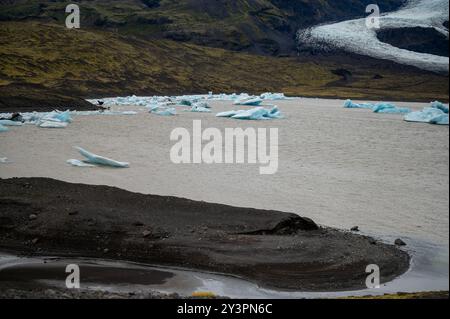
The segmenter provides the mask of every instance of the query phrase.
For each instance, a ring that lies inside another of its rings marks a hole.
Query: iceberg
[[[438,101],[435,101],[431,103],[431,107],[434,108],[438,109],[442,111],[447,114],[449,113],[449,107],[448,105],[444,105],[444,104]]]
[[[193,105],[191,109],[188,111],[193,112],[205,113],[209,113],[212,111],[208,108],[200,105]]]
[[[10,130],[7,128],[7,127],[0,124],[0,132],[6,132]]]
[[[95,165],[86,163],[82,161],[75,159],[71,159],[67,160],[67,163],[73,166],[78,167],[95,167]]]
[[[376,104],[372,109],[373,112],[376,113],[399,114],[403,114],[411,112],[412,111],[408,108],[401,108],[389,103],[378,103],[380,104]]]
[[[264,101],[259,97],[243,97],[245,98],[240,98],[235,101],[234,104],[235,105],[239,105],[254,106],[258,106]]]
[[[275,93],[267,92],[260,95],[260,98],[264,100],[282,100],[286,99],[286,95],[285,97],[284,93]]]
[[[216,117],[231,117],[243,112],[245,112],[244,110],[240,110],[236,111],[234,110],[230,110],[232,111],[227,111],[218,113],[217,112]]]
[[[150,109],[150,113],[161,116],[172,116],[177,115],[176,109],[174,108],[158,106],[156,106]]]
[[[242,120],[264,120],[277,119],[282,118],[282,114],[276,106],[269,110],[262,107],[258,107],[248,110],[229,111],[223,112],[216,114],[216,117],[225,117]]]
[[[41,122],[38,126],[42,128],[64,128],[68,126],[68,123],[66,122],[48,121],[43,121],[45,122]]]
[[[414,122],[427,123],[441,125],[449,125],[449,119],[448,114],[441,110],[436,108],[430,107],[425,107],[422,111],[412,112],[408,114],[403,119],[408,122]]]
[[[91,153],[80,147],[75,147],[80,153],[80,154],[86,158],[85,163],[102,165],[105,166],[109,166],[119,168],[127,168],[129,167],[129,163],[125,162],[121,162],[117,161],[104,157]]]
[[[344,108],[358,108],[367,109],[371,109],[375,106],[373,104],[367,103],[357,104],[359,103],[355,103],[351,100],[349,99],[344,102]]]
[[[0,125],[7,126],[22,126],[23,123],[15,121],[9,120],[0,120]]]
[[[353,108],[370,109],[375,113],[396,114],[403,114],[411,112],[412,111],[408,108],[401,108],[389,103],[380,103],[376,104],[368,103],[355,103],[351,100],[349,99],[344,102],[344,108]]]

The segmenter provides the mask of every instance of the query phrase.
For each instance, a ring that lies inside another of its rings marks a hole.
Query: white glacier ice
[[[79,152],[80,154],[86,158],[85,163],[102,165],[105,166],[109,166],[119,168],[127,168],[129,167],[129,163],[125,162],[121,162],[105,157],[97,155],[86,150],[80,147],[75,147]]]
[[[385,59],[393,61],[397,63],[414,66],[425,70],[448,73],[449,69],[449,58],[432,54],[420,53],[398,48],[378,40],[376,32],[378,30],[366,27],[366,18],[357,19],[313,27],[305,30],[298,31],[298,39],[303,46],[308,45],[319,48],[337,48],[345,51],[380,59]],[[380,25],[381,29],[391,29],[415,27],[432,28],[448,37],[448,31],[442,24],[449,19],[449,0],[409,0],[405,6],[396,11],[384,14],[380,18]]]
[[[67,163],[73,166],[78,167],[95,167],[95,165],[86,163],[82,161],[75,159],[71,159],[67,160]]]
[[[66,128],[68,125],[68,123],[66,122],[48,121],[43,121],[38,124],[39,127],[44,128]]]

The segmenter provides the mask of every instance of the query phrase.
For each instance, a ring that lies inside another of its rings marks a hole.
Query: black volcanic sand
[[[364,236],[325,227],[319,227],[311,220],[294,214],[272,211],[233,207],[178,198],[138,194],[111,187],[74,184],[43,178],[13,178],[0,181],[0,249],[33,255],[51,255],[116,259],[143,262],[154,265],[171,266],[235,275],[266,287],[288,290],[331,291],[365,288],[366,265],[376,264],[381,268],[381,282],[388,282],[409,269],[409,255],[395,247]]]

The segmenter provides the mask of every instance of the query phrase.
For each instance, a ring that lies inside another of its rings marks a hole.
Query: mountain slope
[[[122,34],[136,36],[146,39],[166,39],[234,50],[269,55],[296,55],[296,33],[298,29],[325,22],[364,16],[366,7],[372,0],[259,0],[129,0],[121,1],[91,0],[89,1],[71,1],[80,5],[82,28],[97,28],[116,31]],[[28,0],[10,1],[0,0],[0,21],[12,21],[35,20],[64,24],[67,1],[42,1]],[[405,0],[380,0],[376,1],[383,11],[389,11],[399,7]]]

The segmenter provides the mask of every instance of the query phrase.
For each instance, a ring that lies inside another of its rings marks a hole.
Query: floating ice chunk
[[[155,106],[157,107],[153,107],[150,111],[150,113],[161,116],[172,116],[177,115],[176,109],[167,107]]]
[[[9,120],[0,120],[0,125],[7,126],[22,126],[23,124],[23,123],[15,121]]]
[[[101,165],[114,167],[121,168],[127,168],[129,167],[129,163],[116,161],[108,158],[97,155],[89,152],[80,147],[75,147],[80,153],[80,154],[86,158],[85,162],[92,164],[96,164]]]
[[[245,120],[266,120],[273,119],[282,118],[282,115],[278,108],[279,107],[274,106],[273,108],[269,110],[262,107],[258,107],[248,110],[231,111],[223,112],[216,114],[217,117],[229,117],[234,119]]]
[[[229,111],[221,112],[216,114],[216,117],[231,117],[243,112],[246,112],[243,110],[237,110],[239,111],[231,110],[233,111]]]
[[[438,101],[434,101],[436,102],[432,102],[431,105],[432,108],[435,108],[440,110],[447,114],[449,113],[449,107],[448,105],[444,105],[444,104]]]
[[[392,104],[386,103],[378,103],[380,104],[376,104],[372,109],[374,113],[379,113],[398,114],[403,114],[411,112],[412,111],[408,108],[401,108],[396,106]]]
[[[67,160],[67,163],[73,166],[80,167],[95,167],[95,165],[86,163],[82,161],[75,159],[71,159]]]
[[[235,101],[234,104],[235,105],[241,105],[254,106],[258,106],[264,101],[259,97],[243,97],[245,98],[240,98]]]
[[[179,99],[181,100],[177,101],[178,104],[184,106],[191,106],[193,105],[193,101],[186,99]]]
[[[355,103],[351,100],[349,99],[344,102],[344,108],[358,108],[367,109],[371,109],[375,106],[373,104],[367,103],[360,103],[362,104]]]
[[[47,121],[43,121],[45,122],[41,122],[38,126],[42,128],[65,128],[69,125],[68,124],[67,122]]]
[[[0,132],[6,132],[10,130],[7,128],[7,127],[0,124]]]
[[[12,162],[6,157],[0,157],[0,164],[7,164]]]
[[[410,122],[417,122],[434,124],[443,125],[449,125],[449,120],[448,115],[441,110],[436,108],[429,107],[425,107],[422,111],[412,112],[408,114],[404,117],[404,120]]]
[[[284,93],[275,93],[267,92],[260,95],[260,98],[266,100],[282,100],[286,99],[286,95],[285,97]]]
[[[191,109],[188,111],[193,112],[206,113],[210,113],[211,111],[210,109],[202,106],[197,105],[193,105]]]
[[[42,121],[53,121],[67,123],[71,123],[72,121],[72,119],[70,115],[70,111],[68,110],[64,112],[62,112],[54,111],[47,114],[42,117]]]

